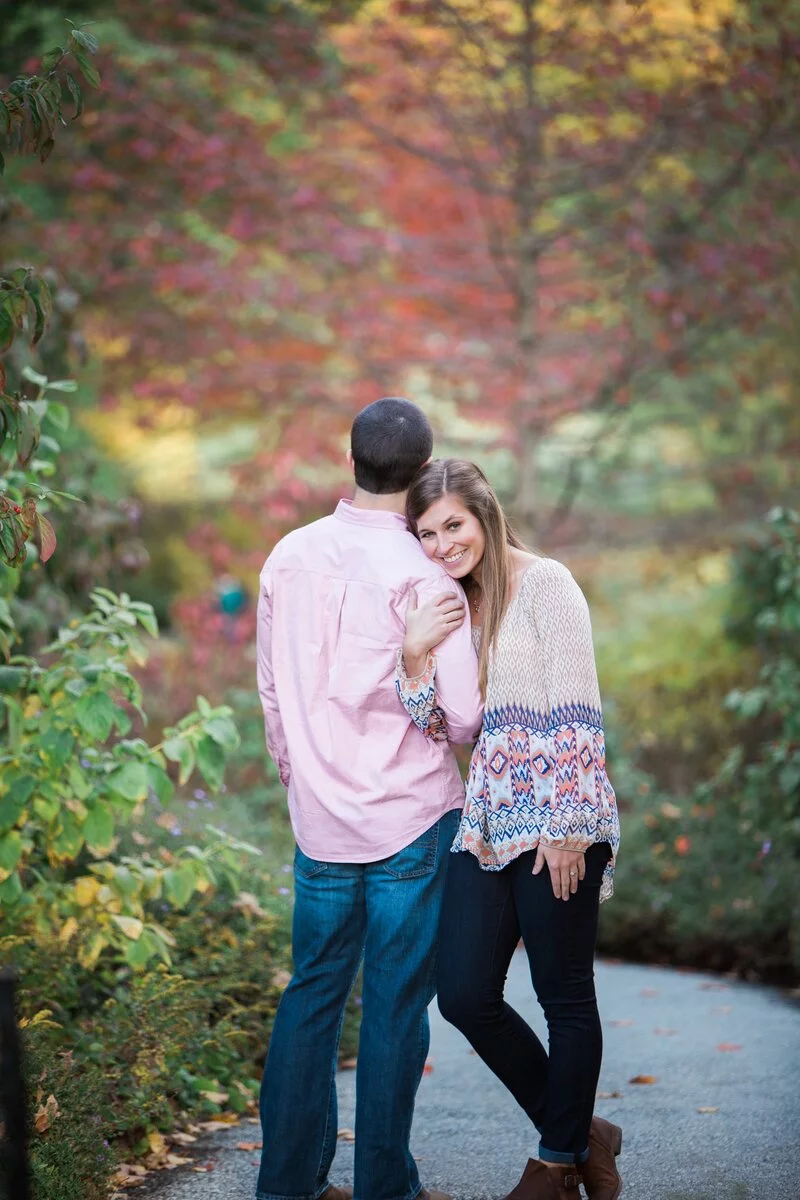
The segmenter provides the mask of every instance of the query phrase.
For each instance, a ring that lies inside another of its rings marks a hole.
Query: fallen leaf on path
[[[36,1113],[34,1121],[35,1128],[37,1133],[44,1133],[49,1129],[55,1119],[60,1115],[58,1103],[54,1095],[51,1094],[44,1105],[40,1105]]]
[[[348,1128],[343,1128],[338,1131],[337,1136],[340,1140],[348,1142],[355,1142],[355,1134],[353,1130]]]
[[[717,1045],[716,1049],[721,1052],[736,1052],[743,1049],[742,1045],[733,1043],[724,1042]]]
[[[164,1167],[169,1170],[175,1169],[176,1167],[189,1164],[193,1162],[193,1159],[173,1153],[168,1153],[164,1161]]]
[[[629,1080],[629,1083],[639,1085],[654,1085],[657,1081],[657,1077],[650,1075],[636,1075]]]
[[[712,1114],[718,1112],[719,1108],[716,1106],[706,1106],[702,1107],[698,1107],[696,1111],[701,1114]]]
[[[242,1151],[251,1152],[262,1148],[263,1144],[262,1142],[240,1142],[236,1144],[236,1149]]]
[[[432,1060],[428,1059],[424,1064],[423,1073],[428,1074],[432,1073],[433,1069],[433,1064]]]
[[[197,1141],[197,1137],[191,1134],[182,1132],[174,1132],[169,1135],[171,1141],[175,1142],[181,1145],[186,1145],[194,1143]]]
[[[210,1132],[219,1132],[227,1126],[235,1125],[239,1123],[239,1118],[237,1114],[231,1113],[222,1113],[216,1115],[201,1123],[198,1128],[203,1131]]]
[[[623,1019],[621,1020],[612,1020],[608,1022],[609,1026],[620,1028],[633,1026],[635,1022],[631,1019]]]
[[[595,1096],[599,1099],[622,1098],[624,1094],[617,1090],[608,1092],[606,1091],[598,1091]]]
[[[166,1151],[166,1142],[162,1134],[157,1131],[152,1131],[147,1135],[147,1140],[151,1151],[158,1156]]]
[[[675,1029],[663,1028],[657,1028],[653,1030],[654,1035],[665,1036],[672,1036],[677,1035],[679,1031]]]
[[[229,1098],[229,1093],[227,1092],[208,1090],[201,1090],[200,1095],[209,1100],[210,1102],[218,1104],[224,1104]]]

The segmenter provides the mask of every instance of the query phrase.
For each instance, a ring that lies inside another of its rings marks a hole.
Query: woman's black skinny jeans
[[[536,852],[526,852],[500,871],[485,871],[470,852],[458,852],[450,856],[440,927],[438,982],[438,1003],[443,1016],[465,1034],[474,1049],[515,1098],[540,1132],[539,1158],[556,1163],[583,1162],[587,1156],[589,1132],[602,1056],[602,1035],[595,994],[593,965],[602,874],[612,852],[605,842],[587,849],[585,878],[567,902],[555,898],[546,864],[538,875],[531,874]],[[503,992],[509,963],[521,936],[528,956],[534,990],[545,1015],[549,1033],[549,1055],[523,1018],[504,1001]]]

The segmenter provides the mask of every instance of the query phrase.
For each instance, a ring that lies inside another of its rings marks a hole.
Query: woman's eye
[[[448,527],[448,531],[457,531],[460,527],[461,522],[452,522]]]

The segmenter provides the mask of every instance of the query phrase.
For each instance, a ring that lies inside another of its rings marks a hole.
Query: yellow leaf
[[[78,921],[73,917],[69,917],[59,932],[58,938],[61,944],[67,944],[78,930]]]
[[[200,1092],[201,1095],[213,1103],[219,1104],[223,1104],[229,1099],[229,1093],[205,1090]]]
[[[81,948],[78,953],[78,958],[79,962],[83,967],[91,969],[96,963],[102,951],[108,944],[108,940],[103,934],[99,933],[93,937],[88,946]]]
[[[25,718],[29,719],[38,715],[42,708],[41,700],[38,695],[29,695],[26,700],[23,706],[23,713]]]
[[[144,928],[143,922],[138,918],[114,914],[113,920],[121,930],[125,936],[134,941],[140,938]]]
[[[100,882],[97,878],[90,876],[77,878],[74,885],[74,897],[77,904],[82,907],[86,907],[92,904],[95,900],[101,888]]]
[[[149,1133],[147,1138],[151,1151],[157,1154],[165,1153],[166,1149],[166,1143],[162,1134],[156,1130]]]

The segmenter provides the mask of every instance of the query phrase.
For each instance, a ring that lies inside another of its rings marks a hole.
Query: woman
[[[427,463],[408,492],[407,519],[427,554],[464,585],[468,600],[485,704],[482,728],[471,758],[465,805],[448,872],[440,931],[438,998],[441,1013],[467,1036],[473,1047],[513,1095],[540,1132],[539,1156],[530,1160],[508,1200],[578,1200],[581,1181],[591,1200],[616,1200],[623,1187],[614,1161],[621,1148],[621,1129],[592,1114],[603,1048],[594,987],[593,966],[599,902],[610,894],[619,833],[615,796],[605,772],[604,737],[588,610],[580,590],[563,564],[530,553],[509,528],[496,495],[478,466],[456,459]],[[410,611],[397,677],[398,691],[413,720],[432,738],[447,736],[435,709],[435,656],[430,652],[453,626],[452,606],[445,601]],[[529,1026],[503,999],[504,978],[520,936],[528,954],[533,985],[548,1022],[549,1056]]]

